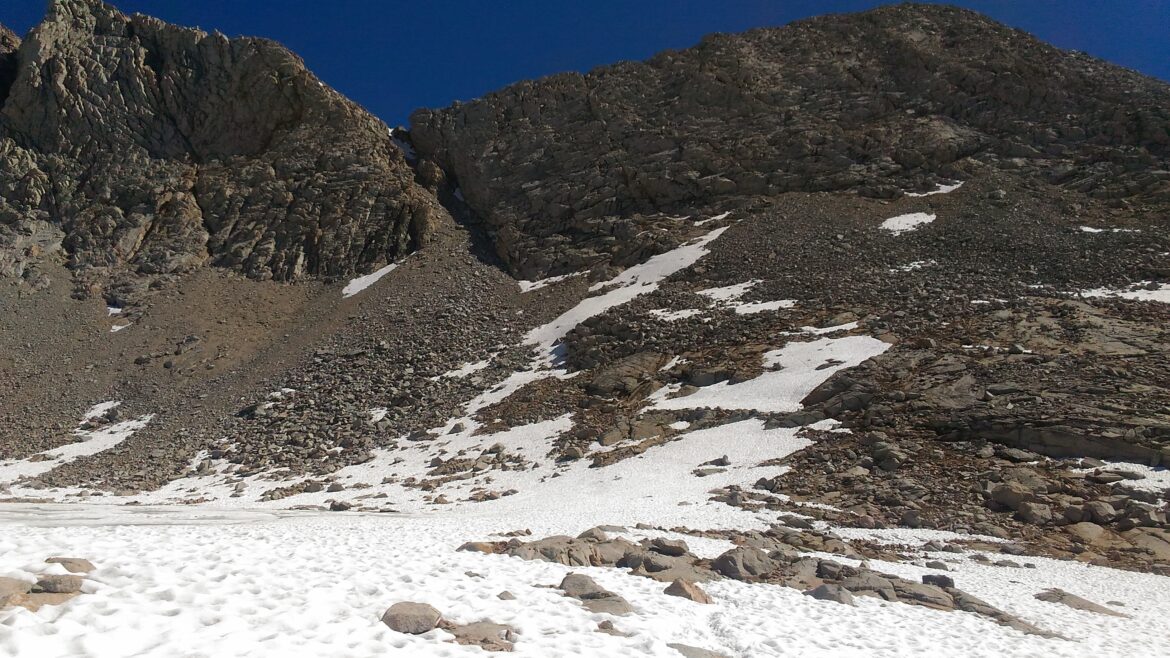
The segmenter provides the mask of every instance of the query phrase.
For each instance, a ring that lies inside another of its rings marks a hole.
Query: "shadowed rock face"
[[[128,17],[97,0],[53,0],[44,21],[20,43],[8,30],[0,35],[0,252],[11,247],[6,270],[9,275],[36,276],[27,244],[38,243],[37,256],[52,253],[57,242],[83,287],[94,293],[109,280],[128,273],[154,275],[180,273],[206,264],[234,269],[255,278],[292,279],[306,275],[343,276],[398,257],[424,243],[430,218],[441,210],[431,196],[413,183],[413,174],[384,124],[318,81],[296,56],[274,42],[252,38],[230,39],[137,15]]]
[[[692,49],[661,54],[643,63],[621,63],[583,75],[572,73],[516,84],[474,102],[440,110],[420,110],[412,116],[412,137],[421,155],[434,160],[458,182],[468,202],[499,232],[499,250],[514,270],[528,278],[575,269],[604,258],[637,252],[636,244],[662,242],[638,213],[685,213],[717,203],[724,208],[749,196],[796,191],[851,190],[870,197],[894,197],[906,190],[925,190],[940,177],[962,178],[983,166],[1007,169],[1103,198],[1170,199],[1170,181],[1154,173],[1170,156],[1170,91],[1164,84],[1080,54],[1062,51],[968,11],[948,7],[903,5],[859,14],[827,16],[737,35],[712,35]]]

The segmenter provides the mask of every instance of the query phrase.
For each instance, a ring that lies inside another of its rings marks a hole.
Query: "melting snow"
[[[787,299],[762,302],[741,302],[737,301],[750,289],[762,281],[758,280],[750,280],[742,283],[727,286],[700,290],[696,293],[710,298],[720,305],[732,309],[738,314],[747,314],[791,308],[795,306],[796,300]]]
[[[726,302],[737,300],[753,287],[762,281],[759,280],[750,280],[742,283],[721,287],[706,289],[697,291],[697,294],[703,295],[717,301]]]
[[[934,259],[928,260],[916,261],[890,269],[889,272],[908,272],[938,265]]]
[[[933,222],[936,218],[936,215],[922,212],[917,212],[897,216],[887,219],[881,223],[881,228],[891,232],[895,235],[915,230],[923,225]]]

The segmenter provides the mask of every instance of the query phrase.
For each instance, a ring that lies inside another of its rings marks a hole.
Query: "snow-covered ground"
[[[299,481],[268,472],[241,479],[230,464],[211,459],[210,468],[146,494],[80,498],[81,491],[24,488],[17,479],[111,447],[150,420],[149,416],[76,432],[79,441],[34,459],[0,464],[0,487],[7,482],[13,495],[89,503],[0,505],[0,576],[25,579],[61,568],[42,564],[52,554],[87,558],[97,565],[82,596],[62,605],[0,611],[0,656],[47,658],[58,656],[475,656],[483,650],[451,643],[442,629],[416,637],[393,632],[378,620],[388,605],[405,600],[431,603],[456,624],[487,620],[515,627],[517,656],[678,656],[675,641],[740,658],[778,656],[900,656],[910,654],[981,656],[1149,656],[1168,651],[1161,638],[1170,609],[1164,578],[1031,557],[1035,570],[983,566],[960,553],[930,554],[947,561],[959,587],[1068,640],[1024,635],[979,616],[860,598],[855,607],[815,600],[794,589],[721,580],[703,586],[715,602],[708,606],[663,594],[665,584],[610,568],[578,568],[635,605],[635,613],[619,617],[592,613],[551,587],[571,570],[561,565],[455,550],[465,542],[500,538],[509,531],[530,530],[533,538],[577,533],[599,524],[707,529],[760,529],[778,521],[777,512],[744,509],[712,501],[710,491],[784,473],[775,461],[811,444],[798,428],[767,429],[759,418],[696,430],[680,419],[668,440],[601,469],[585,460],[556,462],[547,455],[554,440],[573,426],[569,416],[481,435],[475,415],[533,381],[572,375],[556,367],[558,343],[579,322],[657,288],[663,279],[701,259],[723,228],[593,287],[594,295],[526,336],[537,354],[530,365],[465,404],[463,411],[422,441],[399,440],[399,447],[331,474],[332,492],[324,487],[274,499],[266,494]],[[784,412],[798,410],[802,398],[834,373],[882,353],[889,345],[865,335],[838,335],[859,327],[850,323],[777,336],[776,348],[763,353],[764,373],[751,380],[707,386],[687,396],[670,398],[673,386],[651,396],[651,408],[681,410],[707,406]],[[518,457],[507,468],[483,467],[426,490],[417,486],[439,462],[461,456],[475,461],[484,451]],[[1056,586],[1127,613],[1131,618],[1104,617],[1033,599],[1034,593]],[[918,546],[940,534],[900,529],[885,531],[841,530],[841,534]],[[755,282],[703,291],[716,304],[733,305]],[[291,510],[337,501],[381,510],[379,514]],[[713,557],[731,546],[727,541],[685,537],[698,556]],[[915,564],[868,562],[872,568],[916,579],[929,570]],[[490,365],[490,360],[467,364],[443,376],[464,377]],[[697,475],[698,466],[726,455],[729,466]],[[596,632],[601,621],[612,621],[625,636]],[[108,413],[114,402],[92,408],[81,421]],[[633,539],[671,533],[626,530]],[[486,491],[505,495],[478,503],[472,498]],[[271,393],[272,405],[295,390]],[[370,409],[374,421],[387,410]],[[1164,473],[1142,473],[1159,482]],[[815,426],[833,430],[833,420]],[[497,598],[506,589],[515,600]]]
[[[810,599],[795,589],[725,580],[703,585],[714,603],[706,606],[663,594],[665,584],[609,568],[579,568],[455,550],[463,541],[497,538],[504,532],[528,528],[535,537],[579,532],[598,523],[627,523],[644,513],[661,526],[681,519],[668,508],[685,509],[664,499],[658,508],[623,513],[618,488],[608,492],[590,492],[590,505],[535,500],[504,510],[463,509],[423,515],[381,515],[240,511],[177,508],[13,505],[0,507],[0,575],[27,579],[46,570],[41,561],[49,555],[85,556],[97,565],[82,597],[32,613],[19,608],[0,612],[0,655],[35,658],[74,656],[251,656],[483,656],[481,649],[454,645],[443,630],[412,637],[389,630],[378,619],[389,605],[404,600],[430,603],[456,624],[489,620],[516,628],[515,656],[680,657],[667,643],[677,642],[737,657],[954,655],[961,656],[1170,656],[1162,639],[1170,606],[1164,578],[1032,557],[1033,570],[982,565],[963,554],[929,554],[930,559],[945,559],[958,587],[1067,639],[1045,639],[1008,629],[976,615],[859,598],[855,607]],[[553,588],[570,571],[583,572],[632,603],[636,612],[620,617],[591,613]],[[1033,594],[1055,586],[1126,613],[1130,618],[1108,617],[1036,600]],[[936,571],[912,564],[868,561],[871,568],[913,579]],[[686,538],[699,555],[710,557],[730,547],[723,542]],[[597,623],[608,620],[629,638],[597,633]],[[666,532],[622,532],[634,538]],[[506,590],[516,598],[502,601],[497,595]]]

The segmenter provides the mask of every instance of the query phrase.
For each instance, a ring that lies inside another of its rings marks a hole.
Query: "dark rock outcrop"
[[[414,174],[384,124],[316,79],[296,56],[275,42],[253,38],[232,38],[174,26],[140,15],[126,16],[97,0],[53,0],[44,21],[30,32],[14,53],[12,33],[0,34],[0,237],[0,251],[24,254],[22,265],[9,264],[6,274],[24,276],[35,256],[51,253],[57,237],[83,289],[94,293],[121,274],[167,275],[209,265],[231,268],[254,278],[287,280],[309,275],[332,277],[363,271],[416,249],[425,241],[431,217],[441,210],[434,198],[413,182]]]

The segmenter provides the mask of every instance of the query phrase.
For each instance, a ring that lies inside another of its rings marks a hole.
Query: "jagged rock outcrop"
[[[296,56],[275,42],[253,38],[236,39],[173,26],[151,17],[124,15],[97,0],[53,0],[45,19],[19,44],[8,32],[0,40],[0,187],[0,249],[2,274],[29,277],[30,260],[60,250],[84,287],[94,293],[122,275],[167,275],[207,265],[231,268],[254,278],[288,280],[307,275],[343,276],[401,256],[424,243],[432,216],[442,211],[433,197],[413,182],[414,175],[384,124],[316,79]]]
[[[622,63],[585,74],[568,73],[514,85],[470,103],[413,114],[411,136],[421,156],[435,161],[458,182],[467,201],[497,231],[500,254],[525,279],[583,268],[610,257],[621,264],[668,244],[669,219],[653,222],[638,215],[691,212],[695,208],[742,203],[746,197],[796,191],[850,190],[871,197],[894,197],[906,190],[924,190],[940,177],[963,178],[984,165],[1008,169],[1098,197],[1170,198],[1170,179],[1162,172],[1170,151],[1170,90],[1156,81],[1078,53],[1063,51],[969,11],[941,6],[901,5],[859,14],[822,16],[779,28],[708,37],[692,49],[661,54],[643,63]]]

